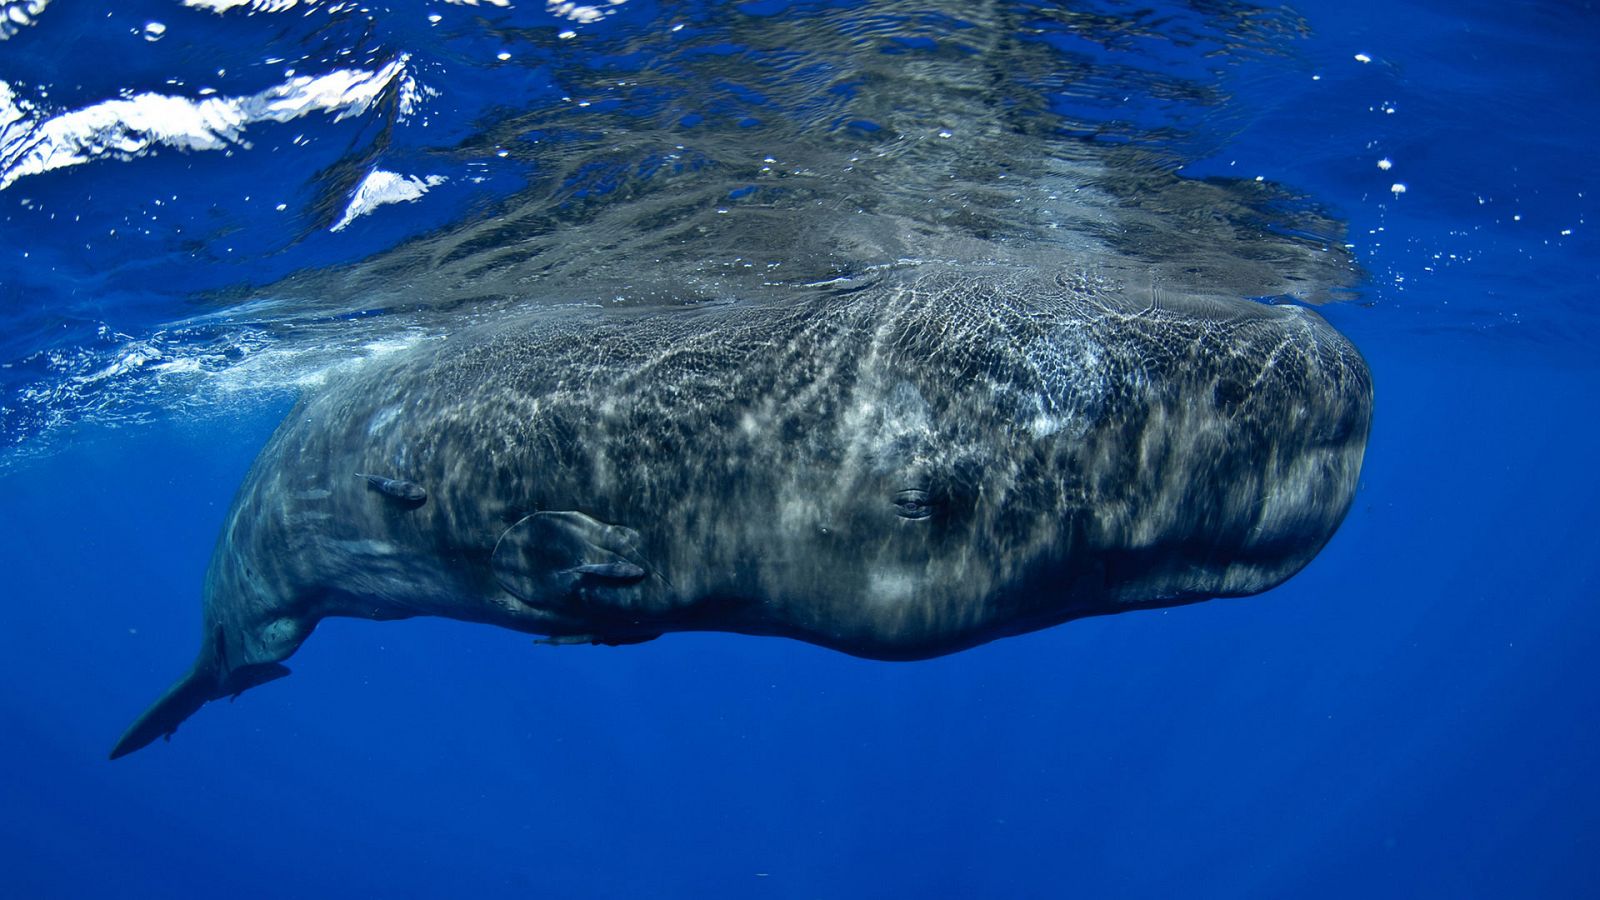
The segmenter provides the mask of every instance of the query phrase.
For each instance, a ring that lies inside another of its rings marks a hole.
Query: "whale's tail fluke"
[[[236,696],[245,690],[291,674],[287,667],[275,662],[258,663],[232,668],[228,667],[220,625],[205,643],[198,658],[188,673],[174,684],[128,728],[112,749],[109,759],[116,759],[140,749],[160,738],[170,738],[179,725],[209,701],[228,696]]]
[[[110,758],[115,759],[142,748],[159,738],[170,736],[182,722],[213,698],[216,686],[215,671],[202,671],[200,666],[196,665],[143,713],[125,732],[111,751]]]

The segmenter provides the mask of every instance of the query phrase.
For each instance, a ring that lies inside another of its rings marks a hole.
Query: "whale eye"
[[[893,501],[897,515],[907,519],[924,519],[932,515],[934,509],[932,501],[927,491],[920,489],[908,489],[897,492]]]

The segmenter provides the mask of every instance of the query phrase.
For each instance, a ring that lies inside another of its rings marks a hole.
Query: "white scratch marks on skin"
[[[374,415],[368,429],[369,436],[376,436],[392,423],[399,415],[401,411],[399,405],[392,405],[383,408]]]
[[[916,577],[911,573],[899,568],[881,567],[870,573],[869,590],[871,598],[875,601],[886,604],[903,604],[912,600],[916,592]]]

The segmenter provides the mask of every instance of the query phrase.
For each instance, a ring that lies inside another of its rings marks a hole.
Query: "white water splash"
[[[406,176],[390,171],[375,169],[358,185],[341,219],[331,227],[331,231],[341,231],[357,218],[370,212],[380,206],[388,204],[413,201],[420,198],[431,188],[448,180],[443,176]]]
[[[275,13],[291,11],[297,7],[310,8],[321,4],[323,0],[182,0],[184,6],[221,14],[237,9],[245,9],[252,13]],[[469,6],[491,6],[503,8],[510,8],[511,4],[510,0],[443,0],[446,4]]]
[[[50,0],[0,0],[0,40],[4,40],[16,34],[23,28],[34,23],[39,15],[49,4]]]
[[[546,11],[550,14],[582,24],[589,24],[599,21],[615,12],[615,8],[624,4],[627,0],[610,0],[603,4],[585,4],[573,2],[569,0],[547,0]]]
[[[183,0],[183,5],[187,7],[206,10],[219,14],[238,8],[246,8],[255,13],[272,13],[288,11],[298,5],[297,0]],[[314,6],[318,0],[306,0],[305,6]]]

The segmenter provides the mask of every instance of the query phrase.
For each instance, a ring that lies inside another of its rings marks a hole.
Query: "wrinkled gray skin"
[[[684,629],[789,636],[865,657],[900,660],[935,656],[1085,616],[1255,593],[1276,586],[1308,563],[1333,533],[1352,501],[1369,426],[1373,389],[1359,353],[1316,314],[1303,308],[1208,300],[1126,300],[1062,278],[925,273],[893,276],[855,291],[832,288],[778,309],[731,307],[621,316],[590,310],[549,311],[384,357],[300,404],[260,454],[223,529],[206,582],[202,649],[192,671],[127,731],[113,757],[169,734],[202,704],[288,673],[282,665],[324,616],[390,619],[429,615],[487,623],[569,642],[629,643]],[[369,488],[360,472],[411,483],[427,492],[420,506]]]

